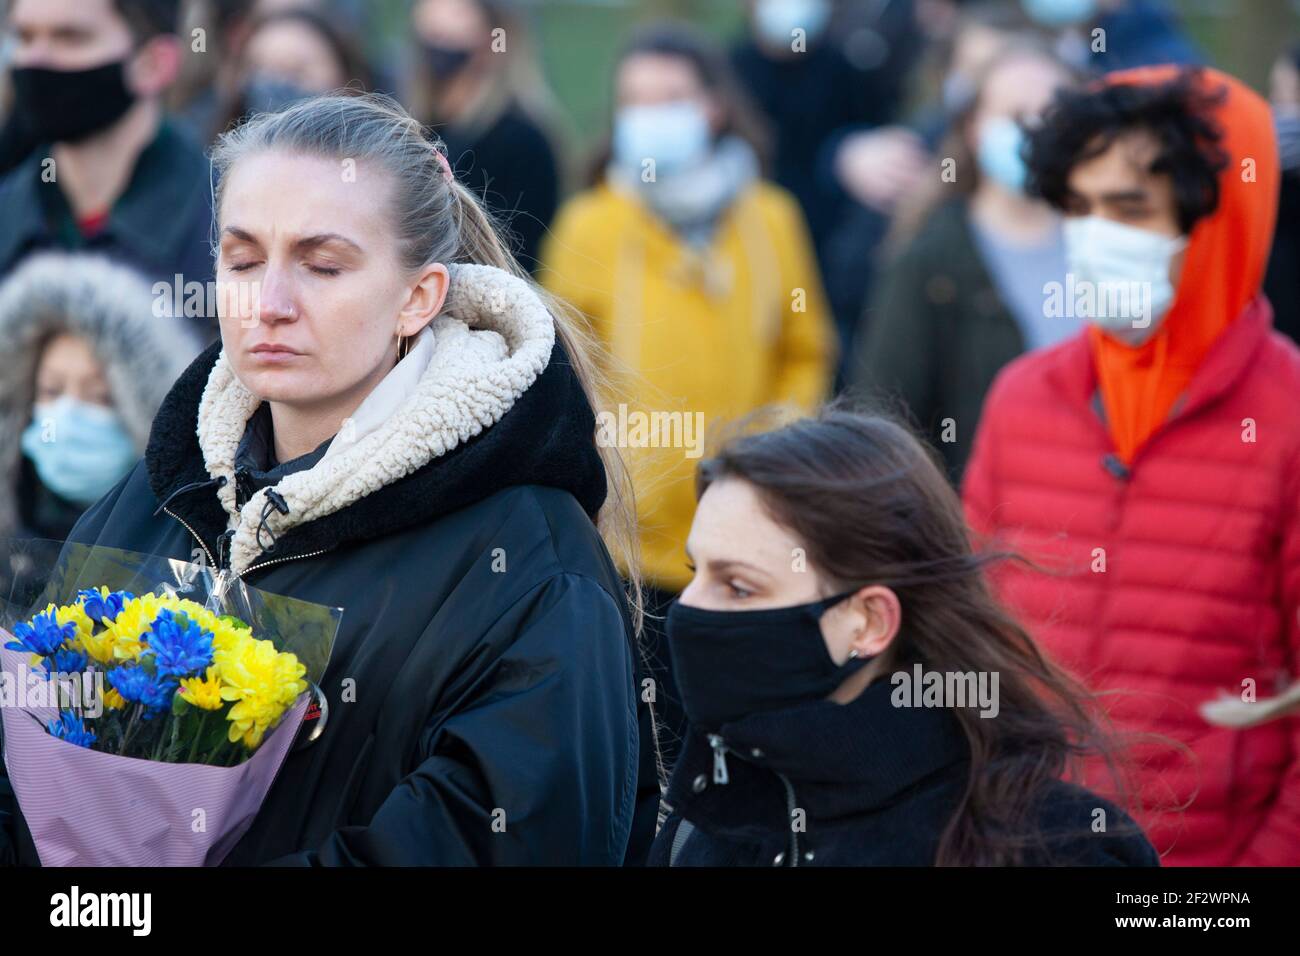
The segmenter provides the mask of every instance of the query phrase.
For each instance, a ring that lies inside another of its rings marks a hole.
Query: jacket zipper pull
[[[232,578],[231,572],[226,567],[218,570],[213,580],[206,605],[207,609],[219,614],[224,612],[224,600]]]
[[[228,566],[228,551],[236,531],[232,530],[224,531],[218,540],[218,564],[210,588],[207,604],[208,609],[218,613],[223,613],[224,600],[232,578],[231,572]]]
[[[715,734],[708,734],[709,745],[713,748],[713,783],[725,785],[729,782],[729,777],[725,757],[726,747],[723,738]]]

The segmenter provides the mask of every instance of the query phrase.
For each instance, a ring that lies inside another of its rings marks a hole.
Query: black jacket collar
[[[254,492],[264,487],[273,486],[282,478],[290,474],[311,468],[323,458],[333,440],[333,435],[311,451],[285,462],[279,462],[275,459],[273,426],[269,404],[263,402],[249,420],[236,453],[236,475],[246,475],[247,492],[238,499],[241,503]]]
[[[208,206],[209,166],[200,147],[164,120],[154,140],[141,152],[125,192],[115,203],[103,231],[96,238],[96,244],[116,243],[149,263],[171,263],[178,247],[190,240],[194,219]],[[5,177],[0,188],[0,266],[11,263],[29,249],[57,243],[52,221],[71,214],[57,181],[46,182],[43,164],[50,154],[49,146],[37,148]]]
[[[714,752],[705,735],[691,728],[669,785],[668,803],[694,820],[711,821],[717,830],[757,831],[783,824],[785,790],[777,774],[785,775],[795,791],[797,802],[811,820],[831,821],[887,808],[914,787],[938,776],[959,774],[969,759],[969,747],[957,717],[947,708],[897,707],[890,701],[894,687],[883,677],[847,705],[821,700],[791,708],[752,715],[721,727],[719,735],[726,745],[728,784],[714,782]]]
[[[515,485],[545,485],[570,491],[593,521],[607,494],[604,467],[593,439],[596,418],[558,338],[545,369],[496,424],[411,474],[337,512],[291,528],[277,539],[276,556],[292,556],[389,535],[431,521]],[[217,538],[225,531],[228,517],[220,505],[211,476],[207,473],[197,435],[198,408],[208,377],[222,349],[219,340],[202,353],[178,379],[155,417],[145,457],[151,488],[158,503],[187,520],[216,555]]]

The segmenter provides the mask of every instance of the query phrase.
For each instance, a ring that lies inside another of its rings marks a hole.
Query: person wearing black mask
[[[290,8],[264,16],[253,23],[237,64],[237,87],[220,112],[215,134],[223,133],[255,113],[279,111],[297,101],[346,87],[362,90],[371,87],[371,77],[363,58],[346,35],[321,13],[306,8]]]
[[[1029,635],[995,602],[984,580],[984,558],[972,555],[959,499],[918,439],[890,420],[857,411],[841,400],[810,418],[729,441],[698,469],[699,504],[686,548],[694,578],[667,613],[666,630],[677,683],[691,727],[665,794],[668,816],[651,850],[650,865],[702,866],[939,865],[1158,865],[1158,856],[1134,820],[1119,807],[1124,789],[1114,744],[1099,728],[1095,700],[1043,656]],[[1114,769],[1116,803],[1065,779],[1087,755],[1104,758],[1102,769]]]
[[[435,128],[444,141],[458,177],[481,197],[511,236],[514,255],[526,269],[536,271],[539,246],[556,211],[560,192],[560,166],[548,129],[556,112],[545,81],[529,47],[526,27],[503,0],[418,0],[412,10],[412,27],[418,46],[409,99],[418,118]]]
[[[14,117],[37,147],[0,182],[0,275],[35,248],[90,249],[127,262],[151,280],[207,283],[211,278],[209,167],[200,148],[164,121],[161,98],[178,74],[182,43],[176,34],[177,0],[14,0],[5,24],[15,43],[11,73]],[[213,328],[206,319],[199,319],[208,335]]]

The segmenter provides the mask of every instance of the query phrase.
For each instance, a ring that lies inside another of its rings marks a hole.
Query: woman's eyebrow
[[[338,233],[323,233],[297,239],[293,244],[296,251],[309,251],[331,242],[343,244],[358,253],[363,253],[362,249],[356,242]],[[222,233],[238,240],[261,246],[259,240],[246,230],[236,226],[225,226]]]
[[[743,568],[757,573],[766,577],[770,576],[767,572],[756,566],[743,561],[732,559],[715,559],[707,562],[707,566],[716,573],[721,573],[733,568]]]
[[[245,230],[235,226],[225,226],[222,231],[223,236],[229,235],[238,240],[255,244],[260,245],[257,239],[250,233]]]
[[[301,251],[308,251],[329,243],[338,243],[344,245],[359,254],[363,252],[362,248],[355,242],[342,235],[335,233],[325,233],[301,238],[295,241],[294,248]]]

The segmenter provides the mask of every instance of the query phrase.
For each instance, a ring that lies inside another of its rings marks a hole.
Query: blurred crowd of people
[[[1282,338],[1300,336],[1300,51],[1284,49],[1273,68],[1268,101],[1215,71],[1162,0],[750,0],[730,49],[682,22],[646,22],[620,46],[612,71],[589,80],[609,87],[610,117],[593,150],[579,152],[541,65],[528,6],[497,0],[413,0],[401,63],[369,61],[356,41],[357,5],[326,0],[9,0],[0,94],[0,533],[57,539],[137,461],[166,388],[216,333],[214,296],[183,304],[212,281],[212,183],[206,148],[249,116],[343,87],[392,93],[444,143],[456,171],[510,231],[519,263],[586,316],[603,347],[610,409],[721,425],[774,402],[810,412],[838,392],[872,395],[913,421],[961,487],[974,529],[1052,567],[1009,571],[999,586],[1036,638],[1096,689],[1150,693],[1115,719],[1186,743],[1200,771],[1153,762],[1148,779],[1191,806],[1154,843],[1177,863],[1300,862],[1300,733],[1292,716],[1253,729],[1214,726],[1196,707],[1250,676],[1264,697],[1284,691],[1300,665],[1300,413],[1300,356]],[[670,762],[685,721],[656,619],[693,578],[682,550],[696,509],[695,459],[680,442],[630,442],[652,655],[662,678],[663,747]],[[1086,310],[1046,308],[1044,290],[1083,273],[1141,279],[1144,261],[1183,269],[1148,315],[1159,334],[1128,342],[1101,335]],[[1138,162],[1124,149],[1133,135],[1151,148]],[[1201,93],[1220,83],[1230,108]]]

